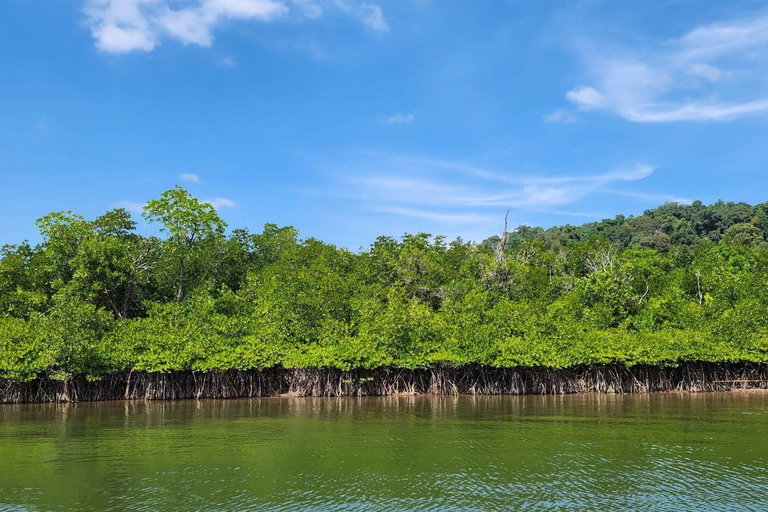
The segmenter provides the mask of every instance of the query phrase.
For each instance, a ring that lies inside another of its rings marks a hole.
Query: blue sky
[[[34,220],[50,211],[72,210],[91,218],[119,205],[138,212],[143,203],[178,183],[215,204],[230,226],[259,230],[265,222],[295,225],[303,234],[355,249],[369,244],[377,235],[420,231],[478,240],[498,232],[508,207],[512,223],[549,226],[641,212],[666,201],[768,201],[768,1],[476,2],[439,0],[3,0],[0,12],[0,174],[2,186],[0,244],[37,239]]]

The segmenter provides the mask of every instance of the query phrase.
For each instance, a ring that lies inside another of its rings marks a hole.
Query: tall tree
[[[166,252],[175,263],[176,269],[176,302],[180,301],[184,294],[186,264],[199,246],[201,242],[222,237],[227,224],[219,217],[214,207],[208,203],[201,203],[186,190],[178,185],[173,189],[164,192],[159,199],[149,201],[145,206],[143,216],[149,223],[160,222],[165,227],[160,230],[168,234],[165,244]]]

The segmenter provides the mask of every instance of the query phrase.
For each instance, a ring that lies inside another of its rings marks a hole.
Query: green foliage
[[[0,253],[0,377],[23,382],[42,375],[64,380],[80,374],[93,379],[111,372],[134,370],[158,372],[272,368],[422,368],[466,365],[560,367],[609,363],[671,365],[684,361],[768,361],[768,204],[718,203],[711,206],[667,204],[637,217],[618,217],[595,223],[547,229],[522,227],[511,234],[501,258],[496,251],[501,239],[495,236],[476,245],[423,234],[378,238],[369,249],[355,253],[312,239],[300,239],[295,228],[267,224],[260,234],[236,229],[228,235],[216,211],[177,186],[146,206],[144,219],[161,224],[160,237],[138,235],[129,213],[119,208],[91,221],[70,212],[53,213],[37,221],[43,242],[3,247]]]
[[[144,218],[149,222],[161,222],[164,226],[161,230],[168,233],[169,237],[179,244],[190,244],[200,239],[223,233],[226,225],[216,212],[214,207],[208,203],[201,203],[179,185],[176,188],[164,192],[159,199],[149,201],[144,208]]]
[[[162,223],[161,231],[169,236],[164,242],[163,247],[169,274],[176,287],[175,297],[178,302],[183,298],[184,287],[189,285],[190,265],[198,271],[191,275],[211,273],[216,263],[212,255],[216,255],[218,247],[221,243],[226,224],[218,215],[214,207],[208,203],[201,203],[178,185],[176,188],[164,192],[159,199],[149,201],[144,208],[143,216],[148,223]]]

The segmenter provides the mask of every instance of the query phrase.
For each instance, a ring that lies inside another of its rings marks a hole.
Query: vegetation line
[[[143,216],[157,235],[140,235],[128,211],[115,209],[91,221],[71,212],[52,213],[37,222],[43,241],[4,246],[0,255],[0,383],[3,401],[24,401],[221,396],[386,394],[407,392],[526,393],[596,390],[610,392],[763,386],[768,355],[768,203],[665,204],[636,217],[620,217],[582,225],[542,229],[522,226],[477,244],[420,234],[378,238],[369,248],[354,252],[312,239],[300,239],[295,228],[266,225],[260,234],[227,227],[214,208],[177,187],[148,203]]]

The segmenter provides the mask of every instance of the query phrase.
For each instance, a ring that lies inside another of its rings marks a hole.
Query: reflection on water
[[[459,397],[408,396],[377,398],[275,398],[220,401],[128,402],[0,406],[0,510],[574,510],[768,510],[768,393],[747,393]]]

